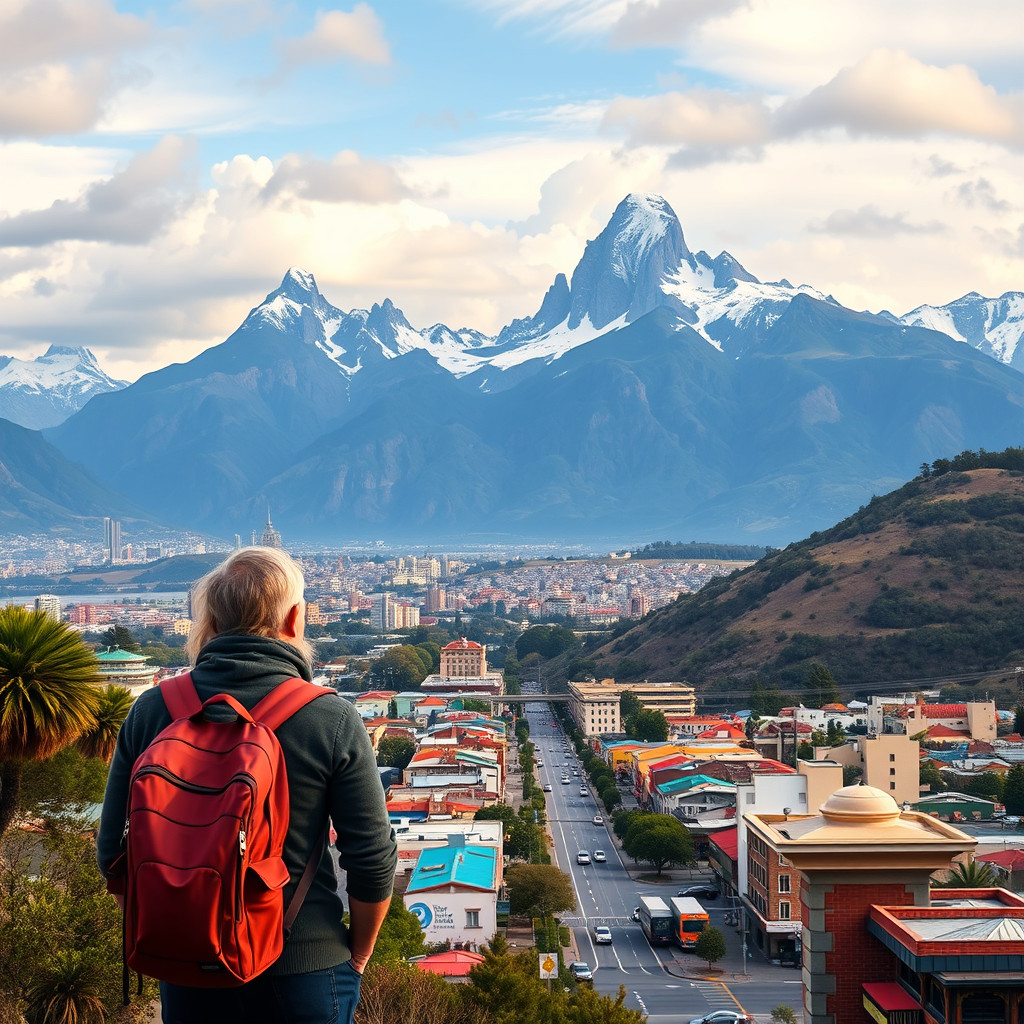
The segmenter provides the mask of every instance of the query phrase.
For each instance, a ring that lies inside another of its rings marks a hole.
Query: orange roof
[[[429,696],[417,703],[417,707],[430,706],[447,706],[447,702],[439,697],[433,696]]]
[[[945,704],[923,705],[921,708],[924,717],[931,718],[961,718],[966,716],[967,712],[966,705],[962,704]]]
[[[355,700],[370,700],[385,699],[389,700],[396,695],[397,691],[371,691],[356,696]]]
[[[444,646],[441,650],[481,650],[482,646],[478,643],[470,641],[463,637]]]
[[[926,734],[929,739],[952,738],[961,739],[968,738],[970,734],[961,730],[955,730],[941,724],[937,724],[928,728]]]

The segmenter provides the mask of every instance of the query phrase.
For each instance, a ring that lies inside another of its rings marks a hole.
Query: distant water
[[[141,598],[141,605],[156,603],[185,603],[188,591],[148,592],[137,592],[112,593],[108,592],[96,593],[58,594],[62,608],[75,604],[135,604],[137,598]],[[30,592],[5,596],[0,599],[1,604],[20,604],[31,601],[45,591],[35,590]]]

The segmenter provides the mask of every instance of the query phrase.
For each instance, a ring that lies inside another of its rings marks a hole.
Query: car
[[[603,926],[599,926],[594,928],[594,940],[596,944],[612,944],[613,940],[610,928]]]
[[[548,793],[552,792],[552,786],[549,784],[544,784],[543,789],[544,792],[548,792]]]
[[[578,865],[587,865],[591,864],[591,858],[589,852],[585,850],[582,850],[577,852],[576,859]]]
[[[544,761],[539,759],[536,763],[538,768],[543,768],[544,766]]]
[[[677,892],[677,897],[691,897],[709,899],[716,899],[720,894],[718,888],[711,884],[705,883],[691,885],[682,889]]]
[[[580,774],[578,770],[574,769],[572,771],[572,775],[578,777],[579,775]]]
[[[567,776],[563,776],[561,779],[561,784],[566,785],[570,784],[570,780]]]
[[[751,1017],[739,1011],[731,1010],[717,1010],[703,1016],[690,1019],[689,1024],[744,1024],[751,1021]]]
[[[579,792],[580,797],[587,797],[588,793],[587,789],[581,785]]]
[[[640,917],[640,907],[635,907],[630,916],[631,921],[639,921]]]
[[[602,850],[595,850],[592,857],[594,863],[602,863],[606,862],[606,853]]]
[[[570,963],[569,967],[569,971],[577,981],[593,981],[593,974],[589,966],[586,962],[579,961]]]
[[[596,826],[603,826],[604,822],[603,816],[599,814],[595,814],[591,822]]]

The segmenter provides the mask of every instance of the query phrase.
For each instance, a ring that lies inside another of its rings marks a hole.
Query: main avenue
[[[536,772],[545,790],[548,826],[553,842],[553,860],[572,880],[578,903],[577,914],[561,918],[571,926],[578,957],[591,967],[596,991],[615,997],[621,984],[627,990],[627,1005],[646,1011],[650,1024],[678,1024],[717,1010],[733,1010],[766,1020],[772,1009],[782,1003],[799,1011],[803,1003],[800,972],[766,962],[756,950],[743,954],[741,933],[725,924],[727,908],[718,900],[701,900],[713,923],[726,937],[729,952],[715,965],[714,980],[708,980],[707,965],[673,946],[653,949],[631,915],[641,896],[673,897],[682,886],[678,879],[668,884],[642,883],[630,877],[604,809],[588,786],[571,746],[554,720],[548,703],[526,703],[525,708],[538,765]],[[612,944],[596,944],[594,930],[603,925],[611,930]],[[585,850],[590,856],[590,864],[579,864],[577,855]],[[594,860],[594,851],[604,851],[605,862]],[[693,872],[694,883],[710,877]],[[595,824],[595,816],[600,816],[603,824]]]

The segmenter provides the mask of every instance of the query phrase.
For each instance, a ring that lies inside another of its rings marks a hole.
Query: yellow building
[[[815,747],[815,759],[828,759],[843,765],[854,765],[862,768],[861,782],[889,794],[899,804],[916,804],[920,797],[920,744],[905,734],[883,734],[870,737],[855,737],[839,747]]]
[[[693,687],[677,682],[621,684],[608,677],[598,682],[569,682],[569,709],[574,722],[584,735],[591,736],[623,732],[620,711],[620,697],[626,690],[635,695],[644,709],[660,711],[666,714],[693,716],[696,708],[695,692]]]

